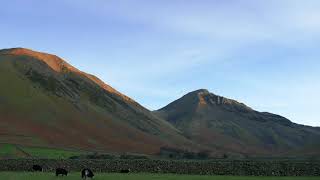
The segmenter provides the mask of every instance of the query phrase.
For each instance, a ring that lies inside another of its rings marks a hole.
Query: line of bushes
[[[86,160],[90,159],[97,160],[115,160],[124,159],[128,160],[141,159],[149,159],[149,157],[144,155],[125,154],[118,155],[108,154],[102,154],[95,153],[91,154],[85,154],[76,156],[72,156],[68,159],[74,159],[74,160],[78,159],[79,160],[83,159]]]
[[[78,160],[56,160],[24,159],[13,159],[9,160],[0,160],[0,171],[32,171],[32,165],[37,164],[42,165],[45,171],[53,171],[58,167],[62,167],[67,169],[70,171],[79,171],[83,168],[88,167],[92,169],[96,172],[120,172],[120,170],[130,168],[131,172],[158,173],[196,174],[201,175],[227,175],[250,176],[320,176],[320,161],[309,162],[297,161],[180,161],[158,160],[84,160],[86,159]]]

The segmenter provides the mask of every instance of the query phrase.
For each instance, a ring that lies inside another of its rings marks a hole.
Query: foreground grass
[[[163,174],[116,174],[112,173],[108,174],[106,173],[96,174],[94,179],[97,180],[115,180],[113,179],[120,180],[319,180],[320,177],[247,177],[225,176],[207,176],[185,175]],[[0,179],[9,180],[55,180],[59,179],[72,180],[77,180],[81,179],[80,173],[72,173],[66,177],[57,177],[52,173],[43,173],[21,172],[0,172]]]

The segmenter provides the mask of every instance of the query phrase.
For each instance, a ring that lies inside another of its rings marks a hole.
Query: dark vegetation
[[[164,158],[173,159],[195,159],[202,160],[209,159],[210,157],[210,152],[208,151],[192,152],[192,151],[177,149],[178,148],[165,147],[161,147],[160,150],[159,156]]]
[[[149,157],[145,155],[126,154],[117,155],[113,154],[102,154],[94,153],[92,154],[87,154],[75,156],[70,157],[70,159],[107,159],[111,160],[122,159],[126,160],[143,159],[149,159]]]
[[[210,152],[208,151],[204,151],[196,152],[185,150],[169,147],[161,147],[159,153],[153,156],[142,155],[126,153],[118,155],[114,154],[103,154],[95,153],[85,154],[74,156],[72,156],[68,159],[99,159],[118,160],[125,160],[146,159],[163,159],[184,160],[206,160],[213,159],[213,157],[210,157]],[[215,159],[219,158],[221,159],[222,158],[227,159],[228,155],[225,154],[221,157],[215,157]]]

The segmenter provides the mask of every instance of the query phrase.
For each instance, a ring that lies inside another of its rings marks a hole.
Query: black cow
[[[43,171],[43,169],[40,165],[33,165],[33,171],[41,171],[39,172]]]
[[[81,173],[82,178],[86,179],[87,178],[93,178],[94,175],[92,171],[91,170],[86,168],[87,169],[83,169]]]
[[[63,175],[67,176],[68,172],[68,171],[62,168],[57,168],[56,171],[56,176],[60,175],[65,176]]]
[[[122,173],[129,173],[130,171],[130,169],[123,169],[119,172]]]

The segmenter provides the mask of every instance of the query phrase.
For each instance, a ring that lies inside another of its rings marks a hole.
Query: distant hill
[[[230,154],[241,154],[251,156],[295,156],[320,155],[320,128],[312,127],[296,124],[281,116],[269,113],[256,111],[242,103],[224,97],[218,96],[204,89],[191,92],[166,106],[153,113],[166,120],[178,129],[182,131],[187,138],[210,149],[215,149]]]
[[[171,124],[155,116],[148,110],[130,98],[122,94],[92,75],[82,72],[55,55],[38,52],[22,48],[0,50],[0,143],[28,145],[29,146],[62,148],[108,152],[136,152],[148,154],[158,153],[161,146],[184,147],[193,147],[192,143],[188,140]]]

